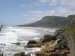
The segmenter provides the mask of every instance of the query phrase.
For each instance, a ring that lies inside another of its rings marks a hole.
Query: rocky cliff
[[[62,37],[66,38],[68,45],[67,45],[70,49],[71,54],[68,56],[75,56],[75,15],[71,15],[67,17],[70,21],[68,25],[69,26],[66,26],[65,30],[64,28],[62,32],[62,29],[60,33],[57,37],[58,38],[64,38]],[[57,32],[59,32],[58,30]]]
[[[58,43],[57,45],[61,46],[59,47],[64,47],[66,44],[70,49],[70,54],[67,56],[75,56],[75,15],[71,15],[66,18],[69,20],[70,20],[67,25],[67,26],[61,29],[56,31],[55,34],[54,38],[55,36],[57,39],[61,39]],[[45,41],[47,40],[52,41],[48,39],[50,38],[46,38],[46,39],[43,40]],[[46,49],[48,47],[47,45]],[[46,44],[45,43],[45,45],[46,45]],[[50,49],[50,48],[49,47],[49,49]]]

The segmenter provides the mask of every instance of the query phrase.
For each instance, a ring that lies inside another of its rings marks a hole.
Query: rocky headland
[[[62,28],[59,29],[59,30],[56,30],[56,31],[54,35],[49,35],[47,34],[47,35],[43,36],[43,38],[41,38],[39,42],[37,42],[33,40],[33,41],[29,41],[29,43],[27,44],[27,47],[32,48],[32,47],[40,47],[42,49],[39,52],[35,52],[35,54],[36,56],[75,56],[75,15],[70,15],[67,17],[66,18],[68,21],[66,22],[66,25],[62,25]],[[62,19],[60,18],[60,19]],[[64,24],[64,22],[63,23]],[[33,25],[35,25],[33,24]],[[53,18],[53,17],[52,17]],[[45,20],[45,19],[44,19]],[[61,20],[62,21],[62,20]],[[54,27],[54,26],[53,26]],[[15,55],[14,55],[15,56]],[[17,56],[17,55],[16,56]]]

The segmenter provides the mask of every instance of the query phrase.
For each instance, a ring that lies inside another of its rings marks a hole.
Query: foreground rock
[[[17,53],[13,55],[15,56],[26,56],[24,52],[20,52],[22,53]]]
[[[34,40],[30,40],[27,44],[26,48],[27,47],[28,48],[37,47],[41,47],[42,44],[39,43]]]

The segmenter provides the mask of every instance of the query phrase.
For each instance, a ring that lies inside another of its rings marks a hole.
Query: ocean
[[[27,49],[29,48],[24,48],[24,46],[26,46],[29,40],[32,40],[39,41],[40,39],[41,38],[46,34],[54,35],[54,32],[58,29],[52,28],[46,28],[32,27],[18,27],[14,26],[16,27],[10,26],[5,26],[7,27],[3,27],[2,31],[0,33],[0,48],[1,52],[5,55],[3,56],[13,56],[15,53],[24,52],[26,53],[31,52],[39,51],[41,49],[39,48],[33,48]],[[11,43],[17,43],[18,42],[22,44],[19,46],[16,45]],[[34,50],[35,50],[36,51],[34,51]]]

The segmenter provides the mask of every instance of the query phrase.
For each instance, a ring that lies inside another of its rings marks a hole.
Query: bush
[[[41,40],[41,42],[48,42],[52,40],[56,40],[56,37],[52,35],[47,34],[45,35],[44,36]]]
[[[27,43],[30,44],[36,44],[38,43],[34,40],[31,40]]]

